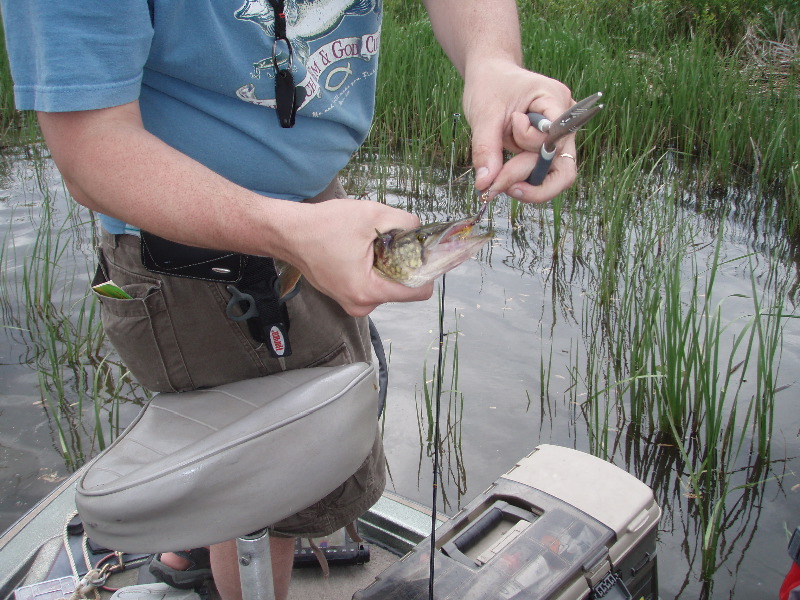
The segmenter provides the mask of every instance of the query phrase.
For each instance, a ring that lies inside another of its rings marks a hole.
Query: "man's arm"
[[[310,283],[339,302],[352,315],[366,315],[382,302],[426,299],[432,292],[432,285],[415,290],[390,282],[374,273],[372,247],[375,231],[414,227],[420,222],[414,215],[376,203],[345,199],[339,199],[317,204],[307,204],[264,197],[238,186],[164,143],[143,128],[138,102],[111,108],[79,112],[38,114],[43,134],[68,188],[77,201],[91,209],[115,217],[168,239],[191,245],[274,257],[285,260],[301,270]]]
[[[549,175],[541,186],[532,186],[524,182],[532,171],[545,136],[530,125],[525,113],[539,112],[554,120],[573,104],[570,90],[560,82],[522,68],[522,58],[519,22],[515,0],[425,0],[436,37],[464,79],[464,110],[473,132],[473,162],[476,172],[476,188],[481,189],[491,188],[492,194],[507,192],[514,197],[527,202],[543,202],[553,198],[573,183],[577,174],[574,160],[563,158],[554,160]],[[574,134],[561,140],[559,152],[575,155]],[[503,147],[518,154],[503,165]]]

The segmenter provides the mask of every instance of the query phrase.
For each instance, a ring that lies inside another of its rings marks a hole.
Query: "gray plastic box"
[[[661,513],[650,488],[617,466],[585,453],[551,445],[541,445],[436,531],[434,593],[435,599],[481,600],[485,599],[580,600],[587,598],[609,600],[657,600],[656,531]],[[354,600],[388,599],[405,600],[428,599],[431,538],[426,538],[402,559],[384,571],[370,586],[354,594]]]

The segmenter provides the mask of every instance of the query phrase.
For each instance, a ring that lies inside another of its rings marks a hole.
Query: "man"
[[[182,391],[302,367],[370,359],[365,316],[383,302],[424,300],[432,294],[433,284],[413,289],[382,279],[371,269],[374,232],[417,227],[416,216],[381,204],[345,198],[335,176],[366,136],[372,116],[382,1],[376,0],[237,0],[200,1],[150,0],[52,2],[1,0],[18,109],[36,109],[44,138],[75,200],[100,214],[103,231],[99,276],[112,279],[134,297],[130,301],[101,298],[104,326],[121,357],[142,384],[155,391]],[[537,111],[553,119],[572,105],[571,92],[562,83],[522,69],[518,18],[514,0],[426,0],[436,37],[465,80],[463,109],[472,129],[476,188],[507,193],[526,202],[546,202],[573,183],[576,172],[573,158],[557,158],[542,186],[523,183],[533,167],[544,136],[529,125],[525,112]],[[224,311],[233,291],[225,282],[160,275],[142,267],[139,251],[141,230],[182,245],[279,258],[299,268],[308,284],[289,303],[291,355],[283,355]],[[382,451],[378,438],[372,455],[354,477],[318,506],[274,527],[272,546],[276,598],[287,597],[295,534],[323,534],[358,516],[378,497],[383,488]],[[224,600],[240,597],[234,543],[211,546],[211,564],[216,584]],[[186,568],[188,562],[169,553],[158,558],[165,570]],[[574,136],[565,138],[559,152],[575,155]],[[503,165],[503,148],[517,154]]]

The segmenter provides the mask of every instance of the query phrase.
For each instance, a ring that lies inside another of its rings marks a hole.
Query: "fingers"
[[[576,157],[574,135],[558,141],[557,153],[542,185],[532,186],[526,182],[537,162],[546,134],[531,125],[526,113],[536,112],[554,120],[574,104],[569,88],[560,82],[520,68],[507,65],[493,64],[491,69],[485,68],[479,72],[480,82],[467,82],[465,86],[465,111],[473,131],[473,160],[476,188],[480,190],[490,189],[489,198],[504,191],[526,202],[543,202],[551,199],[571,185],[576,177],[576,166],[560,155],[565,153]],[[503,165],[503,150],[513,152],[515,157]]]
[[[505,192],[512,197],[524,202],[539,203],[547,201],[555,197],[573,184],[577,175],[577,157],[574,134],[560,140],[544,181],[539,185],[531,185],[528,180],[541,156],[543,137],[535,136],[531,131],[524,134],[516,134],[520,145],[531,147],[530,139],[537,140],[532,144],[536,151],[528,151],[518,154],[505,163],[492,186],[493,192]]]
[[[308,283],[338,302],[347,313],[353,316],[365,316],[384,302],[407,302],[428,299],[432,294],[433,284],[413,289],[380,277],[373,269],[374,255],[373,244],[378,232],[386,232],[395,229],[410,229],[419,226],[419,218],[408,212],[377,203],[360,200],[336,199],[317,204],[309,205],[304,210],[309,217],[304,228],[305,233],[297,254],[297,265],[306,277]]]
[[[472,145],[473,164],[475,169],[475,187],[479,190],[485,190],[492,184],[502,168],[503,152],[503,124],[501,119],[489,117],[479,121],[473,126]]]
[[[544,181],[538,185],[531,185],[528,181],[542,155],[542,147],[547,136],[532,125],[527,115],[517,112],[511,116],[510,142],[506,142],[505,148],[517,149],[517,154],[500,167],[491,183],[491,197],[503,192],[524,202],[539,203],[549,201],[574,183],[577,173],[575,138],[574,134],[565,137],[558,141],[557,148]],[[476,181],[477,189],[486,189],[479,186]]]
[[[428,300],[432,296],[434,288],[434,282],[430,282],[417,288],[411,288],[398,283],[387,281],[376,275],[375,276],[378,280],[370,295],[361,299],[346,299],[339,302],[343,309],[350,315],[356,317],[367,316],[380,305],[390,302],[411,302]]]
[[[512,184],[507,191],[508,195],[523,202],[530,203],[542,203],[552,199],[564,191],[574,183],[577,175],[575,153],[557,152],[553,159],[546,177],[540,185],[531,185],[526,181],[527,177],[523,176],[523,180]],[[510,174],[511,179],[517,179],[516,175]],[[512,165],[509,170],[513,169],[516,165]],[[528,171],[524,169],[523,173]]]

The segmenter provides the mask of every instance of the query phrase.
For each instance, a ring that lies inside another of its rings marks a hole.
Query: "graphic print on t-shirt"
[[[275,64],[280,68],[292,68],[296,86],[304,88],[305,96],[298,110],[313,102],[309,116],[320,116],[341,103],[359,81],[375,76],[380,33],[381,0],[286,0],[285,9],[287,36],[291,45],[291,60],[284,43],[274,44],[275,11],[269,0],[245,0],[244,5],[234,13],[236,19],[252,22],[260,28],[264,35],[264,57],[252,64],[252,79],[270,81],[268,85],[249,82],[238,88],[236,94],[241,100],[263,106],[275,108],[274,89],[271,83],[275,75]],[[363,20],[358,35],[352,24],[357,19]],[[366,33],[363,26],[371,23]],[[273,45],[277,53],[273,58]],[[376,18],[366,21],[371,16]]]

